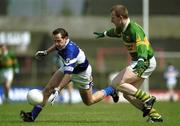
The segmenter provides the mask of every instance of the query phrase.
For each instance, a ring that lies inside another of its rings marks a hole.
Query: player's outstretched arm
[[[97,37],[95,38],[102,38],[106,36],[111,37],[116,37],[120,38],[121,36],[121,30],[120,30],[116,28],[112,28],[108,30],[103,32],[94,32],[93,35],[94,33]]]
[[[96,36],[96,38],[101,38],[105,37],[105,32],[94,32],[93,34],[97,35]]]

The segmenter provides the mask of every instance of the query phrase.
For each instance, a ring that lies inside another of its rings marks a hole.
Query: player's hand
[[[58,97],[59,93],[59,89],[58,88],[54,88],[53,92],[52,93],[52,100],[50,101],[52,106],[53,106],[55,102],[57,97]]]
[[[138,60],[137,64],[136,65],[133,69],[136,74],[140,77],[148,67],[149,63],[148,65],[148,62],[146,62],[142,59],[143,60]]]
[[[94,32],[93,34],[97,35],[96,36],[96,38],[101,38],[105,37],[105,36],[104,32]]]
[[[35,55],[35,58],[38,60],[40,60],[42,56],[46,56],[48,54],[47,51],[48,50],[43,50],[45,51],[37,51]]]

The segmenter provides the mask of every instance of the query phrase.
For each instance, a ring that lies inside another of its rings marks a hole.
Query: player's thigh
[[[134,72],[127,67],[125,68],[121,71],[120,72],[112,81],[112,85],[117,86],[124,83],[127,83],[135,85],[141,81],[143,79],[139,77],[134,73]]]
[[[137,88],[139,89],[143,83],[145,79],[144,78],[140,78],[140,79],[134,82],[133,85]]]
[[[61,71],[57,70],[53,75],[46,86],[44,90],[49,90],[51,93],[51,89],[52,90],[56,87],[58,86],[62,79],[64,75]]]
[[[82,99],[84,103],[88,103],[92,101],[92,88],[88,88],[90,89],[79,89],[80,94]]]

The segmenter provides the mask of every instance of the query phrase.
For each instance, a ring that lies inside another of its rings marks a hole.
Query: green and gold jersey
[[[111,29],[106,32],[106,35],[110,37],[118,37],[118,38],[122,37],[123,41],[123,43],[126,47],[132,58],[132,60],[136,61],[139,58],[150,59],[154,54],[153,50],[150,43],[149,42],[143,30],[140,25],[139,25],[135,22],[128,20],[127,24],[125,29],[123,30],[120,28],[116,27]]]
[[[19,67],[19,65],[16,58],[12,52],[8,51],[4,54],[0,54],[0,69],[4,69],[9,68],[18,69]]]

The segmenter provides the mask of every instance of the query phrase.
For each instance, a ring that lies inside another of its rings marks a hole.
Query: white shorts
[[[14,76],[14,72],[12,68],[7,68],[9,69],[4,69],[0,70],[0,80],[1,82],[6,81],[12,81]]]
[[[177,83],[177,82],[176,78],[169,78],[167,81],[167,87],[170,89],[176,88],[175,87]]]
[[[144,72],[141,76],[143,78],[148,78],[152,73],[155,69],[156,67],[156,60],[154,56],[150,59],[149,60],[149,66]],[[132,63],[127,67],[132,71],[134,70],[132,69],[136,66],[137,62],[138,61],[132,61]]]
[[[73,83],[75,87],[82,89],[88,89],[92,87],[93,86],[92,79],[92,68],[90,64],[87,69],[85,71],[78,74],[72,74],[72,79],[71,80]],[[62,72],[64,72],[63,68],[62,66],[59,70]]]

